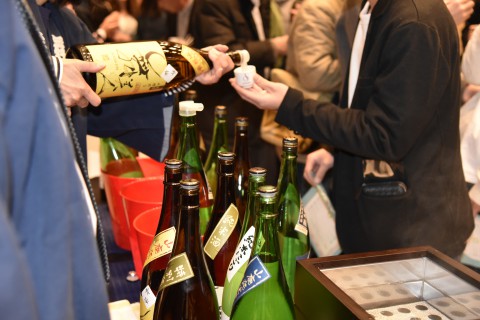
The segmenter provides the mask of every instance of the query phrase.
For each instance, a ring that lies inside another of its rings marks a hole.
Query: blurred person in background
[[[265,0],[204,0],[193,27],[199,31],[195,41],[196,45],[202,47],[217,43],[224,43],[232,50],[247,49],[250,54],[250,60],[248,64],[255,66],[258,73],[268,76],[266,73],[278,63],[282,66],[287,50],[288,35],[286,35],[281,14],[275,1]],[[234,132],[234,118],[245,115],[249,120],[249,127],[248,131],[250,164],[268,169],[267,182],[276,185],[278,176],[279,164],[273,145],[261,139],[260,130],[263,115],[263,111],[242,100],[229,84],[226,77],[213,86],[196,85],[198,100],[204,104],[205,110],[197,115],[198,125],[208,149],[211,142],[214,108],[218,105],[223,105],[227,107],[228,136],[229,144],[233,148]]]
[[[459,258],[473,229],[473,220],[462,169],[458,128],[460,93],[460,59],[457,29],[450,13],[441,0],[404,1],[400,0],[369,0],[362,9],[339,108],[333,104],[304,99],[300,92],[279,83],[271,82],[257,75],[253,89],[242,89],[231,78],[230,83],[244,99],[262,109],[279,111],[275,120],[291,129],[335,148],[334,184],[333,201],[336,211],[337,234],[343,251],[347,253],[429,245],[455,258]],[[318,167],[313,166],[310,174],[313,178]]]

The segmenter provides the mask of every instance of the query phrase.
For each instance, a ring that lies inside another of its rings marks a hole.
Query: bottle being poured
[[[105,98],[149,93],[161,91],[168,95],[185,91],[194,83],[196,77],[210,70],[213,66],[207,51],[196,49],[182,44],[166,41],[135,41],[122,43],[109,43],[85,45],[77,45],[70,48],[67,53],[67,58],[72,58],[104,64],[105,68],[97,73],[84,73],[84,79],[101,98]],[[236,65],[246,64],[251,59],[247,50],[239,50],[226,53]]]

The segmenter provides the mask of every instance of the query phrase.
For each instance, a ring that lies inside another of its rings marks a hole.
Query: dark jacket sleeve
[[[447,84],[452,82],[452,61],[447,61],[437,35],[433,29],[419,23],[411,23],[402,25],[391,31],[385,43],[375,48],[369,48],[367,42],[365,52],[367,56],[362,67],[350,110],[338,108],[331,104],[321,104],[311,100],[302,100],[298,92],[290,89],[278,112],[277,121],[304,135],[337,148],[363,157],[397,161],[406,155],[424,131],[436,121],[438,113],[447,106],[442,101]],[[368,49],[381,51],[382,55],[372,54],[373,59],[369,60]]]

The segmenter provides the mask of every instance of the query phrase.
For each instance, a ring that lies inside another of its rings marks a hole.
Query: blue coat
[[[108,299],[95,240],[82,186],[82,179],[76,164],[72,144],[59,101],[42,60],[15,7],[13,0],[0,1],[0,71],[2,75],[0,79],[0,284],[0,311],[2,319],[30,320],[35,319],[51,320],[82,319],[108,319]]]

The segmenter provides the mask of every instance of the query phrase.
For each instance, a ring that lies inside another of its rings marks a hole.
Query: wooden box
[[[465,320],[480,319],[480,275],[453,259],[430,247],[411,248],[309,259],[297,262],[295,286],[295,307],[298,320],[335,320],[362,319],[421,320],[458,319]]]

